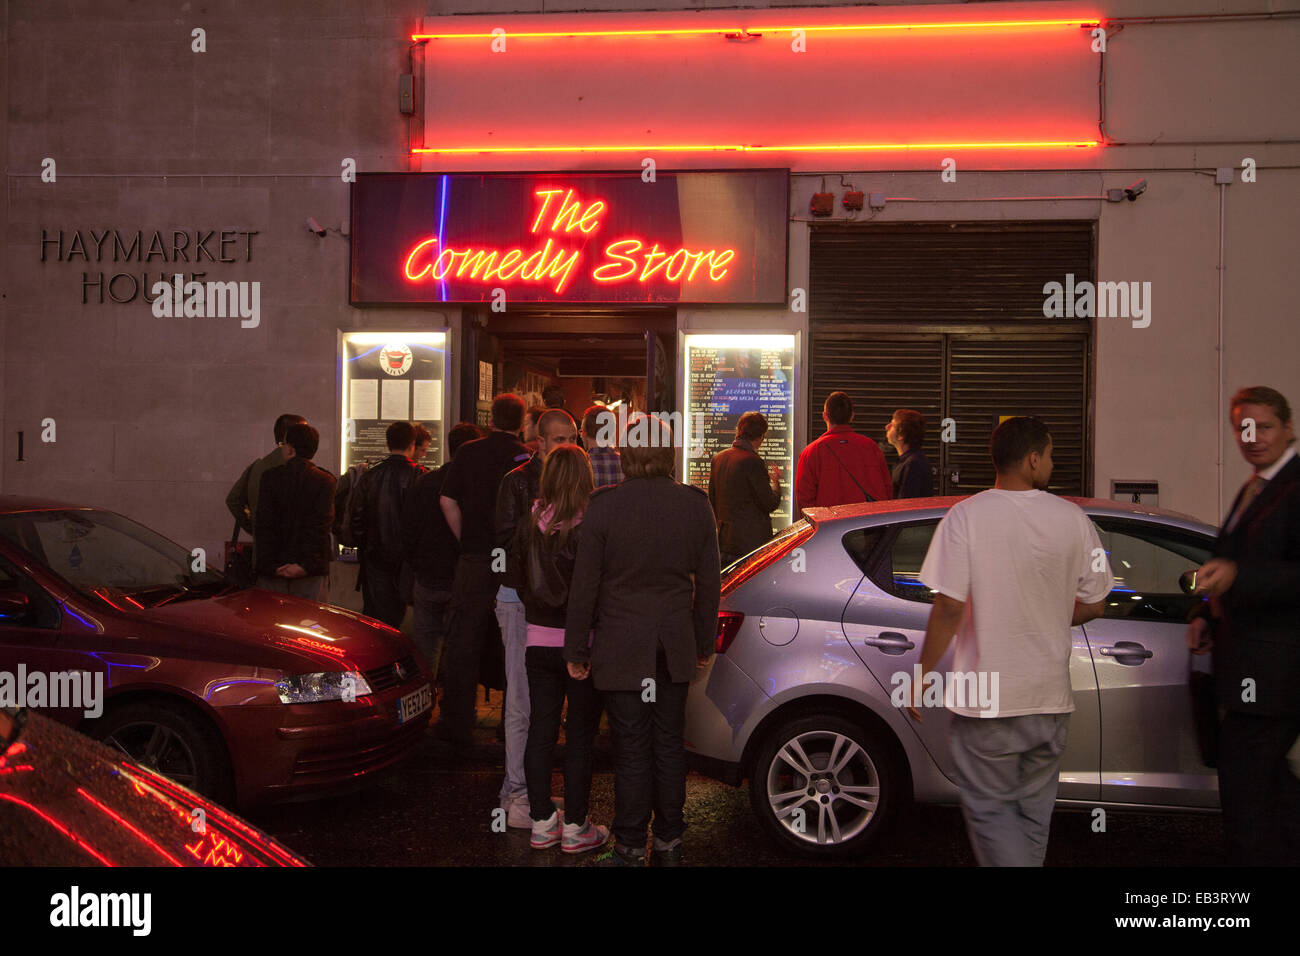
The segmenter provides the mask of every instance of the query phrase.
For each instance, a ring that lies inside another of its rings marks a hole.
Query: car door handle
[[[1153,657],[1153,652],[1139,643],[1127,641],[1120,641],[1112,645],[1099,647],[1099,653],[1103,656],[1112,657],[1122,664],[1133,666],[1138,666],[1145,660]]]
[[[902,634],[895,632],[883,632],[875,637],[867,637],[863,639],[865,644],[880,648],[884,653],[892,655],[899,655],[915,648],[915,643]]]

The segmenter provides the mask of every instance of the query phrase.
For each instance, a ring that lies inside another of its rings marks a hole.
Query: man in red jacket
[[[800,455],[796,473],[795,498],[800,510],[816,506],[827,506],[892,498],[892,479],[882,451],[874,440],[853,431],[853,405],[850,396],[841,390],[827,396],[822,415],[827,427],[826,433],[806,447]]]

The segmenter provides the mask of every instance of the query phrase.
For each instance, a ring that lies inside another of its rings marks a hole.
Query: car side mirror
[[[15,588],[0,590],[0,621],[12,621],[21,619],[28,614],[30,606],[30,599],[25,593]]]
[[[1189,569],[1181,574],[1179,580],[1179,584],[1184,593],[1194,596],[1196,595],[1197,577],[1197,569]]]

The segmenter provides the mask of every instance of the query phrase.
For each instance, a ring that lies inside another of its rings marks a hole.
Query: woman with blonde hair
[[[608,829],[591,823],[588,813],[594,741],[602,708],[601,699],[591,680],[578,680],[569,675],[563,655],[568,596],[584,514],[593,493],[593,475],[587,454],[577,445],[560,445],[550,451],[543,466],[539,496],[528,519],[521,522],[515,539],[512,560],[519,562],[525,586],[520,591],[527,625],[525,659],[529,691],[530,715],[524,767],[533,824],[530,845],[539,850],[562,844],[563,853],[579,853],[602,846],[608,839]],[[566,697],[568,702],[564,774],[567,822],[563,822],[550,790],[555,745]]]

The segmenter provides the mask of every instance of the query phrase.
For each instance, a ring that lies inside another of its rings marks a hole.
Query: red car
[[[425,664],[408,638],[382,623],[344,609],[237,585],[215,571],[203,570],[199,556],[114,512],[33,499],[0,495],[0,706],[30,706],[116,748],[132,760],[221,803],[242,807],[334,790],[394,763],[418,742],[430,719],[432,692]]]

